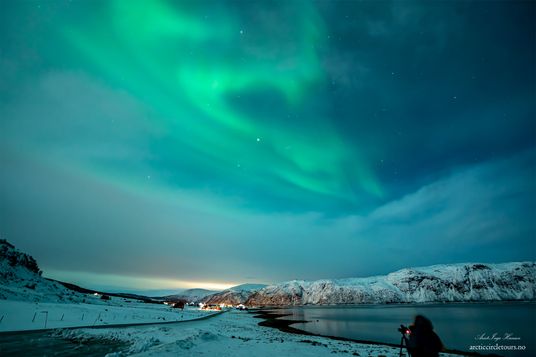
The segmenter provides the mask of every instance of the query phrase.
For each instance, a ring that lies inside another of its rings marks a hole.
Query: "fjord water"
[[[446,348],[468,351],[470,345],[524,345],[527,349],[523,352],[491,351],[474,351],[484,354],[489,354],[493,353],[506,356],[536,356],[536,303],[449,303],[443,304],[395,305],[322,306],[300,307],[286,309],[282,312],[293,314],[287,319],[304,320],[311,322],[292,324],[293,327],[317,334],[355,339],[399,344],[401,336],[397,329],[401,324],[410,325],[415,315],[421,314],[431,319],[435,330],[442,340]],[[519,340],[504,340],[504,334],[509,334]],[[484,338],[494,335],[502,340],[489,341]]]

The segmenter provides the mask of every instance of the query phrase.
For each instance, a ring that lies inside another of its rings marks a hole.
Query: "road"
[[[108,341],[96,340],[83,342],[70,340],[56,336],[53,329],[49,330],[27,331],[8,332],[0,334],[0,356],[23,356],[27,357],[38,356],[60,356],[64,357],[71,356],[103,356],[109,353],[118,352],[128,347],[128,344],[115,341]],[[219,315],[224,312],[219,312],[200,318],[186,321],[134,324],[114,325],[90,327],[79,327],[82,328],[119,328],[137,327],[142,328],[150,326],[166,324],[181,325],[188,327],[202,320],[205,320]]]

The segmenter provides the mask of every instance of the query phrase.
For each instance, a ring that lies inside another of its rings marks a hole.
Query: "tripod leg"
[[[407,353],[407,355],[409,357],[411,357],[411,354],[408,348],[407,343],[405,337],[406,336],[402,336],[400,346],[399,357],[401,357],[403,356],[402,351],[405,346]]]

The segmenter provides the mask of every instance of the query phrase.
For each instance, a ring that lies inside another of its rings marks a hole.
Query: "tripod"
[[[408,356],[409,357],[411,357],[411,355],[408,348],[407,343],[407,339],[405,335],[403,334],[402,334],[400,346],[399,357],[401,357],[403,356],[402,352],[403,348],[406,348]]]

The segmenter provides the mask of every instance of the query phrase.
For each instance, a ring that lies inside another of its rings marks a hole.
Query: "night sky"
[[[386,273],[403,267],[462,262],[504,262],[536,259],[536,57],[536,2],[470,1],[210,1],[11,1],[0,6],[0,235],[37,259],[46,275],[96,288],[139,290],[197,287],[220,288],[238,283],[362,276]]]

